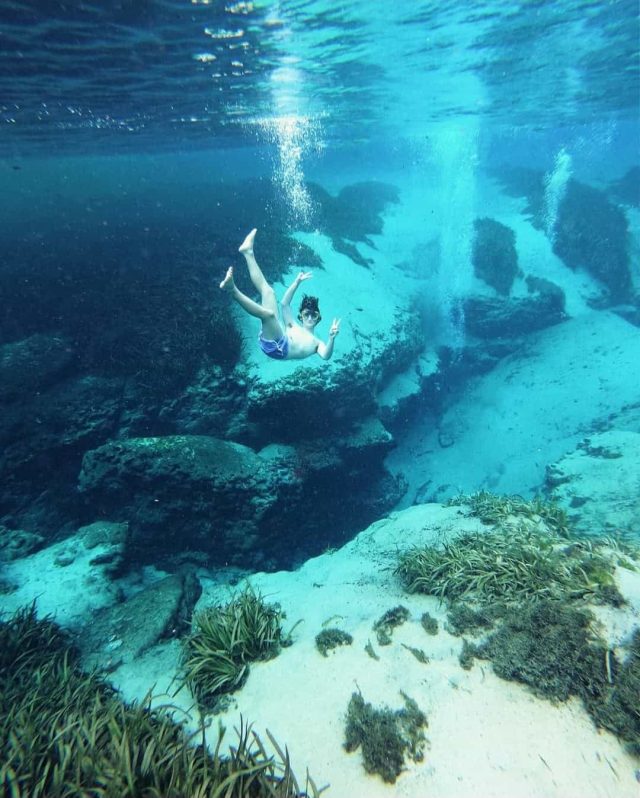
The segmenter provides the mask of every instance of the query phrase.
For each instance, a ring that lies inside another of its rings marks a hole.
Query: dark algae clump
[[[387,707],[377,708],[365,701],[360,693],[353,693],[347,711],[347,716],[345,749],[350,753],[361,747],[364,767],[367,773],[380,775],[385,782],[394,783],[403,769],[406,755],[415,762],[423,761],[425,738],[423,730],[427,725],[427,719],[414,700],[402,693],[405,704],[404,708],[395,711]]]
[[[328,651],[343,645],[351,645],[353,642],[353,637],[349,634],[338,628],[329,628],[317,634],[315,640],[317,649],[324,657],[328,656]]]
[[[593,614],[587,610],[548,599],[518,606],[507,611],[500,627],[482,644],[474,648],[472,655],[491,660],[495,673],[505,679],[522,682],[538,695],[561,702],[572,696],[579,696],[596,724],[618,735],[635,754],[640,753],[640,629],[636,629],[626,658],[621,664],[616,656],[592,630]]]
[[[448,611],[447,615],[449,628],[452,634],[457,635],[461,635],[467,633],[477,633],[478,630],[490,628],[493,624],[495,619],[494,615],[491,611],[482,609],[475,609],[467,604],[460,602],[452,605]]]
[[[607,665],[611,682],[607,684],[602,696],[583,696],[585,704],[597,725],[607,729],[625,740],[630,751],[640,757],[640,628],[635,630],[627,657],[619,667],[611,652],[607,651]]]
[[[530,687],[536,694],[555,700],[566,700],[572,695],[581,693],[600,694],[606,683],[605,650],[601,643],[592,642],[590,631],[591,613],[556,601],[544,600],[508,610],[500,628],[478,647],[479,656],[491,659],[495,673],[506,679],[519,681]]]
[[[421,617],[420,621],[423,628],[427,634],[434,636],[438,634],[438,621],[426,611]]]
[[[394,628],[404,623],[409,617],[409,610],[405,607],[401,605],[389,610],[379,619],[374,623],[373,628],[376,634],[379,645],[390,645]]]

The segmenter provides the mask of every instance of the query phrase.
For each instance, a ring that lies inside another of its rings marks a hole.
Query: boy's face
[[[320,316],[318,311],[307,309],[303,309],[300,314],[303,326],[312,328],[316,326],[319,320]]]

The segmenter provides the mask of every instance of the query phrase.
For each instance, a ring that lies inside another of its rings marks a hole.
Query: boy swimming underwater
[[[302,359],[315,354],[328,361],[333,353],[335,338],[339,331],[340,319],[334,319],[330,328],[328,341],[325,343],[315,336],[315,328],[321,320],[317,297],[303,295],[298,316],[299,325],[294,319],[290,304],[299,285],[313,276],[310,272],[300,272],[291,285],[287,288],[280,304],[283,325],[278,314],[278,302],[274,291],[265,278],[255,258],[253,249],[254,241],[257,230],[253,229],[247,236],[239,248],[245,259],[253,285],[260,294],[261,300],[259,304],[244,294],[236,287],[233,277],[233,267],[229,267],[220,288],[229,292],[237,303],[250,315],[261,320],[261,328],[258,340],[261,350],[268,356],[275,359]]]

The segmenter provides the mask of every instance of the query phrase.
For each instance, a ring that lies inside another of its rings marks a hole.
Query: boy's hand
[[[312,272],[300,272],[297,277],[296,280],[299,284],[300,283],[313,277]]]
[[[330,337],[333,338],[337,335],[339,331],[340,319],[335,319],[334,317],[329,333]]]

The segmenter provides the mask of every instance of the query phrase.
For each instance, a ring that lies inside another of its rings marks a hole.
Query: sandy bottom
[[[443,630],[444,608],[434,598],[406,595],[392,573],[397,548],[434,539],[455,529],[475,527],[474,520],[461,519],[455,508],[427,505],[404,510],[371,526],[341,550],[309,561],[296,573],[257,574],[250,582],[270,601],[280,602],[291,625],[302,619],[294,633],[294,644],[270,662],[253,665],[246,685],[234,697],[234,706],[218,717],[228,729],[239,726],[241,716],[255,722],[255,730],[263,737],[267,727],[279,742],[288,746],[295,772],[302,779],[307,768],[318,785],[330,785],[327,796],[440,796],[448,798],[558,798],[602,796],[637,798],[640,791],[636,773],[640,763],[628,754],[613,735],[597,730],[577,699],[557,705],[535,697],[524,687],[495,677],[489,662],[476,662],[470,672],[462,669],[458,660],[462,640]],[[352,693],[358,691],[375,706],[403,707],[402,691],[415,700],[429,718],[424,762],[410,763],[393,786],[364,772],[360,750],[349,754],[343,749],[346,711]],[[139,662],[115,672],[115,680],[127,697],[141,697],[154,682],[157,693],[166,689],[175,672],[179,646],[175,643],[152,650]],[[395,630],[391,646],[379,647],[371,625],[387,610],[401,603],[410,610],[410,620]],[[625,572],[633,603],[624,611],[612,610],[608,617],[624,637],[640,615],[639,575]],[[353,645],[339,648],[323,658],[316,649],[314,639],[324,624],[342,628],[354,637]],[[199,606],[228,599],[228,592],[210,583],[206,588]],[[440,630],[436,637],[425,634],[419,619],[426,610],[439,620]],[[431,661],[421,664],[403,645],[421,648]],[[192,702],[185,690],[172,700],[187,709]],[[381,659],[373,660],[363,649],[369,640]],[[208,733],[212,744],[217,738],[216,719]]]

